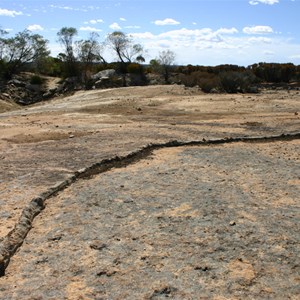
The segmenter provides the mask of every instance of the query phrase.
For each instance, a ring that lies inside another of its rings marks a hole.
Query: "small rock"
[[[48,261],[48,257],[46,256],[47,257],[43,257],[35,262],[35,264],[40,264],[49,262]]]
[[[74,138],[76,136],[72,135],[69,135],[69,138]]]
[[[164,298],[168,298],[172,296],[172,295],[178,291],[178,289],[171,286],[163,286],[160,288],[156,289],[150,297],[150,299],[154,299],[164,297]]]
[[[114,269],[104,270],[103,270],[97,273],[97,277],[98,276],[100,277],[106,275],[104,276],[110,277],[117,273],[118,271],[119,270],[112,268]]]
[[[90,248],[94,249],[95,250],[104,250],[102,249],[107,248],[107,244],[103,243],[100,241],[95,241],[90,244]]]
[[[124,203],[131,203],[135,202],[131,199],[128,199],[124,200]]]
[[[42,95],[44,99],[45,99],[49,98],[53,96],[53,93],[50,91],[45,92],[43,95]]]
[[[208,271],[210,269],[206,266],[197,266],[193,269],[196,270],[200,270],[204,272]]]
[[[63,235],[59,234],[57,235],[56,235],[52,237],[48,238],[48,241],[58,241],[62,239]]]
[[[12,84],[18,87],[22,87],[26,86],[26,83],[16,79],[13,79],[11,80],[7,83]]]
[[[232,221],[228,224],[231,226],[235,226],[236,224],[236,222],[234,221]]]

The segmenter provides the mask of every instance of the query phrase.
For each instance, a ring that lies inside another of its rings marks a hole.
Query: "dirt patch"
[[[72,132],[68,133],[64,132],[55,132],[51,131],[53,132],[44,132],[29,134],[31,133],[25,134],[20,134],[13,136],[10,138],[5,138],[2,140],[9,142],[17,144],[28,143],[36,143],[46,141],[51,141],[60,140],[85,136],[89,134],[90,133],[82,132]]]
[[[0,98],[0,113],[10,111],[16,110],[20,108],[20,106],[13,102],[1,100]]]

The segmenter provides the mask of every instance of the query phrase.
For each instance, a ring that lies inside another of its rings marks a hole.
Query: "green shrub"
[[[43,84],[44,80],[43,78],[42,78],[38,75],[33,75],[30,80],[30,84],[40,85]]]
[[[220,87],[220,82],[218,76],[215,74],[203,71],[197,71],[187,75],[183,74],[180,74],[179,78],[181,82],[182,83],[186,86],[190,87],[199,86],[203,91],[207,93],[211,92],[212,89],[219,89]]]
[[[199,86],[203,92],[208,93],[209,93],[214,89],[219,90],[220,87],[220,83],[218,78],[217,77],[213,77],[211,78],[205,78],[200,82]]]
[[[221,85],[224,91],[228,93],[235,93],[242,92],[242,93],[250,91],[253,84],[254,83],[256,82],[256,78],[254,74],[248,71],[242,72],[234,71],[230,71],[228,72],[224,72],[219,75],[220,79]]]
[[[127,68],[127,72],[131,74],[139,74],[143,73],[143,69],[141,65],[137,63],[132,63],[128,64]]]

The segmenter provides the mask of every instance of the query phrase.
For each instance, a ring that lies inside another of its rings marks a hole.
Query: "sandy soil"
[[[299,294],[299,275],[295,253],[299,235],[295,221],[299,216],[299,139],[288,142],[224,145],[217,148],[202,148],[162,150],[151,159],[120,171],[112,171],[78,183],[48,201],[46,208],[36,220],[28,237],[20,250],[12,259],[5,276],[0,278],[0,299],[46,299],[157,299],[169,296],[175,299],[211,299],[280,298],[284,296],[296,299]],[[152,86],[78,92],[71,96],[0,114],[0,207],[0,237],[4,238],[12,230],[25,206],[32,199],[81,169],[115,156],[121,157],[152,143],[164,143],[171,140],[196,141],[241,137],[261,137],[300,132],[300,95],[298,91],[268,91],[255,95],[209,95],[181,86]],[[94,242],[111,245],[98,253],[89,244]],[[73,274],[70,257],[81,262]],[[94,214],[88,215],[91,201],[95,207]],[[283,227],[279,228],[273,221],[279,219]],[[144,242],[134,246],[141,238],[144,230]],[[132,203],[138,206],[135,210],[126,207]],[[208,224],[203,221],[207,215],[211,215]],[[223,247],[216,244],[218,239],[224,242]],[[145,200],[156,198],[153,205]],[[215,265],[215,260],[222,261],[221,256],[225,262]],[[152,168],[163,168],[157,174]],[[56,240],[56,231],[63,236]],[[119,264],[112,261],[121,256]],[[73,241],[63,240],[70,235]],[[44,262],[37,263],[39,255]],[[109,181],[101,182],[109,175]],[[105,209],[98,212],[103,203]],[[121,294],[121,285],[126,287]],[[276,252],[283,255],[278,258]]]

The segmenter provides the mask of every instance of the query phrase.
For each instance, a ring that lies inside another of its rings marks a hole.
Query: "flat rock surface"
[[[5,299],[154,299],[169,297],[175,299],[211,299],[219,297],[234,299],[295,298],[300,293],[299,260],[299,192],[300,173],[299,168],[299,142],[277,142],[269,144],[246,144],[242,143],[218,146],[184,147],[155,151],[153,155],[138,163],[119,169],[115,169],[86,180],[80,180],[47,202],[46,211],[36,218],[34,226],[20,250],[13,259],[0,285]]]
[[[35,219],[33,226],[19,251],[13,256],[4,276],[0,278],[0,299],[162,299],[168,297],[174,299],[206,299],[285,298],[296,299],[300,292],[299,259],[299,140],[257,143],[241,143],[162,149],[136,163],[120,169],[114,169],[87,179],[79,180],[57,195],[47,200],[45,210]],[[116,156],[122,157],[152,143],[165,143],[171,140],[188,142],[236,137],[263,137],[299,132],[300,94],[296,91],[282,91],[264,92],[258,95],[206,95],[195,89],[187,89],[181,86],[159,86],[82,92],[25,109],[0,114],[0,162],[2,171],[0,175],[0,236],[5,237],[15,224],[25,206],[31,199],[67,178],[78,170]]]

